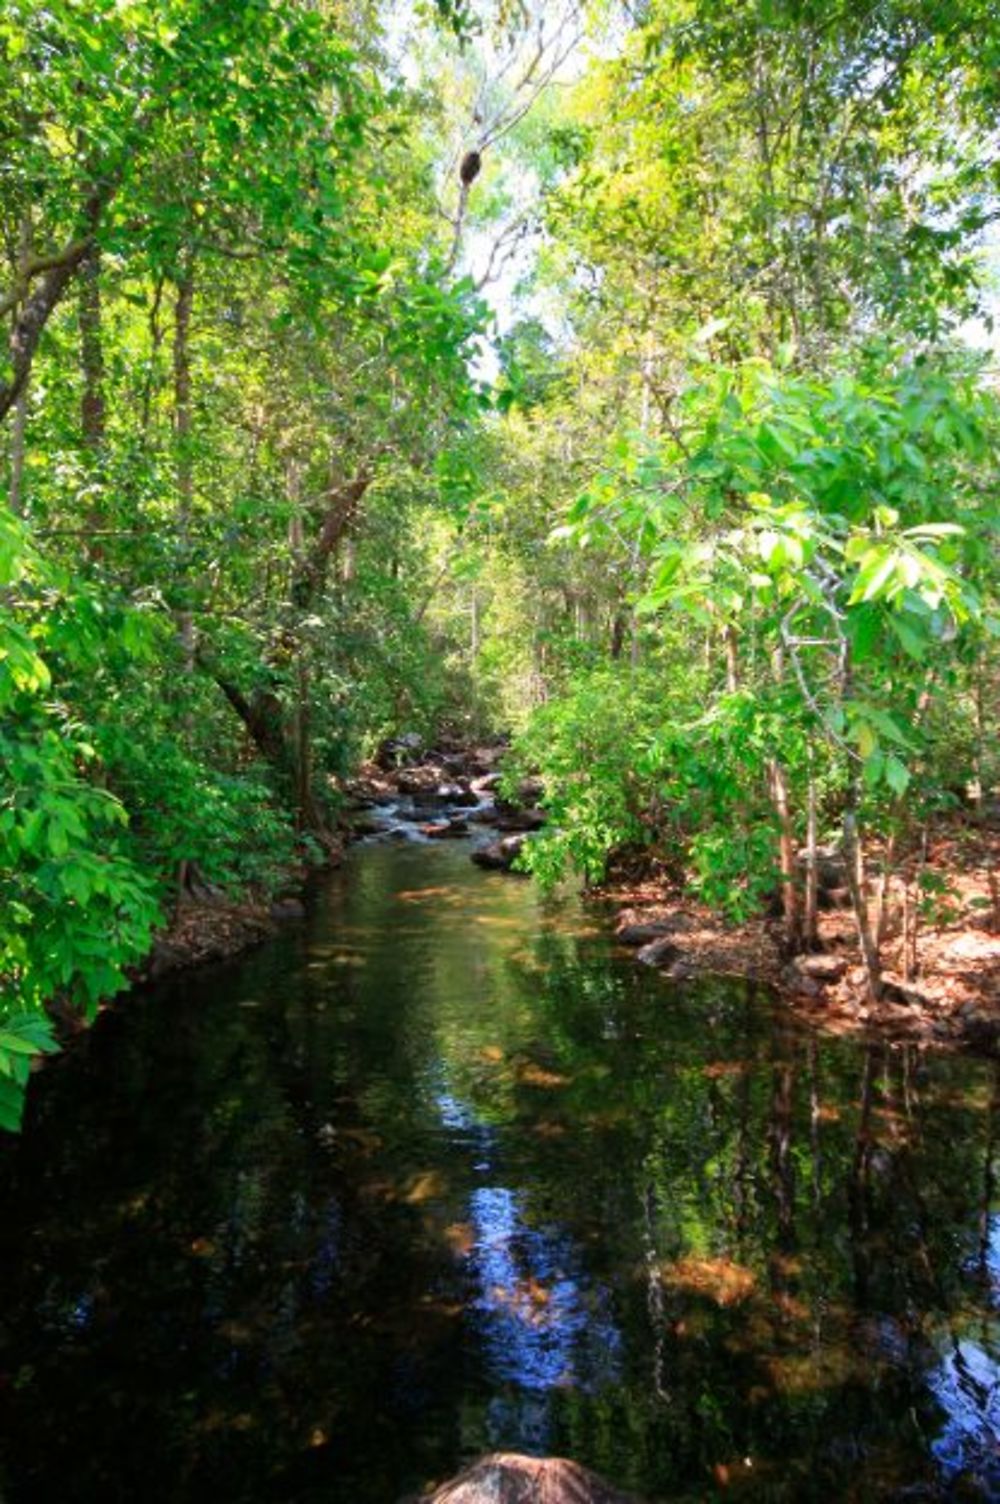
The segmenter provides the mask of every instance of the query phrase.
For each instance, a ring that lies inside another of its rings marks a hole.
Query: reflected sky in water
[[[470,1211],[476,1239],[468,1257],[475,1270],[478,1293],[473,1305],[492,1376],[525,1389],[540,1391],[576,1385],[591,1390],[618,1377],[619,1334],[609,1315],[608,1292],[586,1278],[569,1234],[557,1226],[533,1228],[526,1224],[521,1197],[504,1187],[484,1187],[472,1193]]]
[[[929,1388],[947,1416],[945,1425],[932,1444],[934,1454],[946,1479],[966,1474],[979,1479],[992,1498],[1000,1498],[1000,1350],[997,1332],[990,1352],[971,1339],[958,1339],[928,1377]]]

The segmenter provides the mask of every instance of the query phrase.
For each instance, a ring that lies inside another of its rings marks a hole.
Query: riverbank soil
[[[596,901],[616,912],[616,933],[621,943],[633,947],[639,960],[677,981],[711,974],[744,976],[770,984],[810,1023],[835,1033],[876,1031],[889,1037],[990,1046],[1000,1045],[1000,914],[997,909],[1000,874],[1000,831],[992,829],[947,829],[936,834],[921,857],[919,875],[911,872],[909,912],[905,915],[902,881],[894,882],[888,894],[883,998],[874,1003],[867,995],[855,924],[850,909],[838,905],[820,912],[817,952],[790,960],[782,952],[780,926],[774,919],[758,918],[739,925],[725,926],[717,915],[657,878],[613,880],[594,895]]]
[[[288,869],[278,895],[270,897],[249,895],[237,901],[216,890],[206,890],[198,894],[186,893],[176,904],[169,924],[155,939],[149,954],[132,976],[137,983],[157,980],[171,973],[230,958],[276,935],[284,922],[304,918],[305,908],[302,895],[312,872],[331,869],[340,863],[332,847],[322,868],[310,868],[304,865]]]

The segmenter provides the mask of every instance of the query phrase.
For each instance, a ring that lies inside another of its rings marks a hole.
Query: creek
[[[477,870],[467,844],[395,840],[362,843],[313,896],[306,920],[239,960],[140,992],[103,1014],[88,1035],[33,1080],[25,1134],[0,1154],[0,1494],[11,1504],[42,1501],[388,1504],[493,1448],[568,1455],[649,1499],[805,1500],[1000,1497],[1000,1199],[995,1182],[999,1097],[996,1065],[984,1060],[819,1038],[798,1027],[767,994],[734,980],[672,985],[615,949],[603,918],[572,893],[544,901],[530,881]]]

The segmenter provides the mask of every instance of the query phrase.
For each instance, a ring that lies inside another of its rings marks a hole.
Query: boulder
[[[436,796],[438,787],[441,783],[441,768],[427,765],[402,770],[395,781],[401,793],[413,795],[425,795]]]
[[[800,997],[819,997],[823,991],[823,985],[817,980],[798,969],[793,962],[782,970],[782,982]]]
[[[816,849],[817,886],[820,908],[827,909],[843,907],[842,895],[847,893],[847,870],[845,856],[838,845],[819,845]],[[803,881],[808,867],[808,848],[802,848],[797,853],[796,862]]]
[[[384,824],[373,816],[367,815],[359,815],[349,819],[346,823],[346,833],[349,839],[356,839],[381,833],[385,828]]]
[[[807,977],[816,982],[826,985],[838,981],[848,970],[848,959],[840,955],[829,953],[803,954],[795,958],[789,969],[801,977]]]
[[[437,784],[436,793],[442,805],[457,805],[466,791],[461,784]]]
[[[562,1458],[533,1458],[511,1453],[496,1453],[482,1458],[454,1479],[431,1492],[403,1504],[641,1504],[634,1495],[626,1495],[578,1464]]]
[[[464,808],[472,808],[478,806],[480,802],[480,796],[470,787],[460,787],[459,792],[454,795],[450,801],[453,805]]]
[[[375,759],[376,765],[385,770],[393,770],[403,763],[414,759],[423,748],[423,739],[418,733],[412,732],[384,742],[378,750]]]
[[[498,828],[507,831],[532,831],[540,829],[545,825],[547,818],[545,811],[538,808],[518,809],[512,809],[508,806],[499,811],[496,821]]]
[[[493,870],[510,870],[514,861],[522,849],[525,837],[521,835],[511,835],[488,845],[477,849],[471,853],[471,860],[482,867]]]
[[[468,834],[468,827],[465,821],[457,819],[441,823],[426,824],[419,827],[421,834],[428,838],[437,840],[461,838]]]
[[[680,954],[679,948],[675,941],[667,937],[660,937],[641,947],[637,952],[637,960],[643,964],[651,966],[663,966],[677,960]]]
[[[269,910],[269,915],[272,920],[279,921],[297,920],[305,917],[306,911],[305,906],[300,899],[293,897],[286,897],[272,901]]]
[[[619,924],[614,936],[619,944],[637,947],[646,946],[672,933],[674,928],[668,921],[642,922],[627,922]]]

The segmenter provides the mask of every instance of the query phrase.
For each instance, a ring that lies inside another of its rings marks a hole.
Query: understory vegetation
[[[1000,111],[1000,28],[985,0],[896,0],[873,8],[844,0],[649,0],[643,4],[394,5],[373,0],[160,0],[10,0],[0,13],[3,485],[0,552],[0,1126],[17,1126],[32,1056],[55,1048],[52,1014],[88,1016],[117,990],[189,890],[269,896],[292,866],[331,857],[344,779],[389,736],[515,732],[510,777],[540,773],[551,820],[523,857],[543,884],[573,872],[598,883],[623,850],[642,853],[730,920],[778,907],[789,954],[815,947],[820,854],[839,851],[872,996],[882,988],[881,946],[894,901],[918,909],[942,902],[918,855],[935,820],[988,818],[998,776],[1000,411],[991,344]]]

